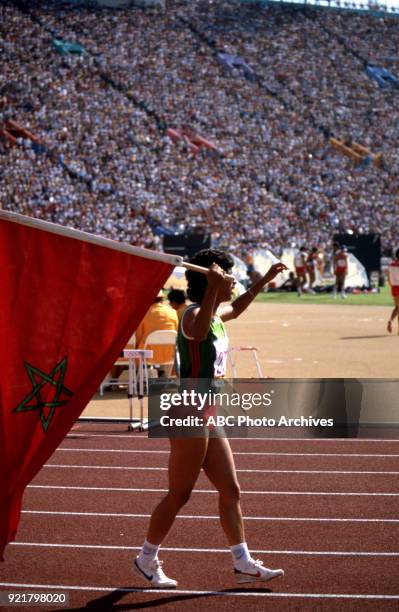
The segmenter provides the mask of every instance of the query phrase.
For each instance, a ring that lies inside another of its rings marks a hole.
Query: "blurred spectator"
[[[171,307],[176,311],[178,317],[179,323],[182,315],[187,305],[186,300],[186,296],[184,291],[179,289],[172,289],[168,294],[168,300]]]

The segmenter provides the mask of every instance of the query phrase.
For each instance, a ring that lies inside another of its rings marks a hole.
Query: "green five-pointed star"
[[[25,362],[25,367],[32,384],[32,390],[18,406],[11,411],[15,413],[28,411],[39,410],[43,431],[46,432],[50,424],[55,413],[55,409],[68,403],[69,400],[60,400],[60,395],[63,394],[70,397],[74,394],[63,385],[67,364],[67,358],[62,359],[48,375],[46,373]],[[46,383],[52,385],[55,389],[53,399],[47,402],[42,399],[41,392]],[[36,403],[30,403],[36,398]]]

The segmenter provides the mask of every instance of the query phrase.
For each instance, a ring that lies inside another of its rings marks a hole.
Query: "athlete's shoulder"
[[[181,315],[178,327],[178,332],[179,336],[182,336],[188,340],[193,340],[194,338],[187,333],[187,327],[192,321],[196,310],[200,308],[199,304],[193,303],[187,306],[183,311]]]

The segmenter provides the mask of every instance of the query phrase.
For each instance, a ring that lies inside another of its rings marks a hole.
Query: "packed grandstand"
[[[200,227],[210,231],[215,244],[243,257],[256,247],[270,249],[278,256],[284,247],[307,245],[329,246],[334,232],[380,233],[384,254],[389,256],[397,240],[399,193],[399,17],[273,5],[254,5],[208,0],[166,2],[166,10],[131,8],[116,11],[92,8],[72,8],[56,2],[2,2],[0,9],[0,201],[3,208],[149,248],[162,249],[162,235]]]

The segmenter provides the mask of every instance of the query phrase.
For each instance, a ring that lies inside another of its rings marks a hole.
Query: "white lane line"
[[[222,596],[239,598],[240,597],[264,597],[271,598],[276,597],[280,598],[321,599],[389,600],[399,600],[399,595],[364,594],[310,593],[303,593],[252,591],[215,591],[180,589],[158,589],[132,588],[115,586],[109,587],[87,586],[73,585],[10,583],[2,582],[0,587],[34,589],[67,590],[102,592],[148,593],[151,594],[157,593],[162,594],[166,593],[182,595],[203,596]]]
[[[248,516],[243,518],[247,521],[251,520],[256,521],[281,521],[304,522],[348,522],[371,523],[399,523],[399,519],[363,518],[328,518],[288,517],[280,517]],[[150,514],[115,513],[101,512],[84,512],[62,511],[30,510],[22,510],[22,514],[45,515],[78,516],[102,517],[127,518],[150,518]],[[215,515],[178,515],[175,519],[204,520],[219,520],[219,516]]]
[[[137,470],[162,471],[166,471],[169,469],[165,467],[147,467],[125,466],[106,466],[84,465],[80,465],[58,464],[45,464],[42,468],[60,468],[64,469],[68,468],[75,469],[94,469],[117,470]]]
[[[345,556],[374,557],[399,557],[399,552],[379,552],[371,551],[367,552],[359,551],[314,551],[292,550],[268,550],[262,549],[260,550],[250,549],[251,553],[264,555],[268,554],[285,555],[312,556]],[[49,548],[67,548],[75,549],[131,551],[141,550],[142,546],[103,545],[75,544],[51,543],[17,542],[11,542],[10,546]],[[199,548],[190,548],[168,547],[162,546],[162,551],[184,553],[230,553],[229,549]]]
[[[234,455],[276,456],[296,456],[304,457],[302,456],[333,457],[366,457],[399,458],[399,454],[366,454],[344,453],[296,453],[274,452],[248,452],[234,451]],[[95,452],[104,453],[130,453],[139,454],[143,453],[158,454],[169,454],[170,450],[158,450],[118,449],[106,449],[84,448],[57,448],[55,452],[87,452],[91,453]]]
[[[236,472],[245,473],[260,473],[264,474],[275,473],[298,474],[340,474],[381,475],[399,475],[399,471],[367,471],[329,470],[285,470],[263,469],[236,469]],[[56,468],[89,469],[120,470],[153,471],[167,471],[168,467],[149,467],[127,466],[106,466],[86,465],[64,464],[45,464],[43,468]]]
[[[399,493],[376,492],[330,492],[288,491],[259,491],[252,490],[248,491],[241,491],[242,494],[265,495],[303,495],[312,496],[316,495],[323,496],[381,496],[394,497],[399,496]],[[28,485],[28,488],[61,489],[59,490],[79,490],[86,491],[90,490],[97,491],[111,491],[138,492],[142,493],[151,492],[167,492],[169,489],[161,488],[124,488],[116,487],[112,488],[108,487],[92,487],[49,485]],[[217,494],[216,490],[193,489],[192,493],[209,494]]]
[[[321,440],[320,438],[300,438],[266,437],[234,437],[229,440],[234,443],[235,440],[242,441],[263,440],[277,442],[281,441],[300,442],[328,442],[332,443],[337,442],[341,443],[342,442],[350,443],[357,442],[376,442],[380,443],[389,442],[399,442],[399,438],[395,439],[342,438],[326,438]],[[86,438],[96,437],[115,438],[125,438],[136,441],[139,440],[146,440],[147,443],[158,441],[147,437],[147,434],[139,434],[135,433],[129,434],[85,434],[82,430],[80,433],[76,432],[69,433],[66,437],[71,439],[79,437]]]

